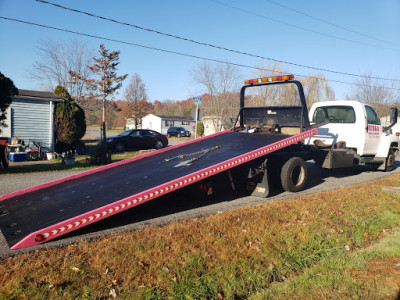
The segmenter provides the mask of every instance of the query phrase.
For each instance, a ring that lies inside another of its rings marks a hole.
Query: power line
[[[285,74],[279,71],[263,68],[241,64],[225,61],[204,57],[194,55],[155,47],[148,46],[130,42],[109,38],[90,34],[78,32],[66,29],[59,28],[27,21],[11,18],[0,16],[0,19],[16,22],[38,27],[64,32],[87,37],[109,41],[142,48],[147,49],[154,50],[167,53],[174,54],[186,57],[194,58],[219,63],[231,65],[244,68],[280,73]],[[295,76],[313,78],[320,80],[322,80],[344,84],[351,85],[365,86],[364,84],[358,83],[353,83],[330,79],[323,79],[316,77],[297,74],[294,74]],[[396,90],[400,91],[400,89],[388,87],[383,87],[386,89]],[[379,87],[371,85],[372,87],[383,88]]]
[[[182,40],[200,45],[209,47],[234,53],[267,60],[272,61],[279,63],[287,64],[299,67],[325,72],[362,78],[366,78],[367,76],[344,72],[321,68],[314,67],[291,62],[276,59],[237,50],[235,50],[224,47],[202,42],[167,33],[166,33],[132,24],[101,16],[97,15],[87,12],[75,9],[70,8],[56,4],[43,0],[34,0],[36,1],[45,4],[54,6],[65,10],[72,11],[77,13],[86,15],[91,17],[100,19],[112,22],[118,24],[131,27],[142,30],[177,39]],[[369,78],[378,79],[388,81],[400,81],[400,80],[384,78],[372,77],[367,77]],[[219,1],[209,0],[214,2],[221,3]]]
[[[244,9],[234,6],[225,3],[217,0],[209,0],[207,1],[213,2],[226,7],[246,13],[252,15],[265,19],[281,24],[288,26],[305,31],[311,32],[315,34],[340,40],[355,44],[358,44],[366,46],[372,47],[399,52],[400,52],[400,50],[398,49],[394,49],[380,46],[362,42],[352,40],[321,32],[311,29],[304,27],[303,27],[296,25],[283,21],[263,15]],[[41,0],[37,0],[35,1],[39,1]]]
[[[292,11],[318,21],[332,26],[349,32],[354,33],[361,36],[381,42],[389,44],[396,47],[400,47],[398,44],[395,44],[391,42],[374,37],[348,28],[319,18],[306,13],[292,8],[276,2],[271,0],[265,0],[263,1],[269,2],[277,6],[279,6],[291,11]]]

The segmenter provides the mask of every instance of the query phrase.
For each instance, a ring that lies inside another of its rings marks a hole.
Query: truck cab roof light
[[[263,83],[272,82],[286,81],[294,79],[294,75],[290,74],[291,75],[276,76],[270,77],[266,77],[254,79],[248,80],[245,81],[245,85],[251,85]]]

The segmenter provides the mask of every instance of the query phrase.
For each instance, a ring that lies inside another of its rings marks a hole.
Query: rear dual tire
[[[281,169],[280,176],[282,186],[285,191],[292,192],[297,192],[303,189],[306,182],[307,176],[307,167],[304,160],[299,157],[293,157],[284,163]]]

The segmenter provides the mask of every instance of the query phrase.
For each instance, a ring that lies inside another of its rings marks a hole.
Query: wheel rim
[[[123,144],[119,143],[115,145],[115,149],[118,151],[123,151],[125,147],[124,146]]]
[[[163,146],[162,142],[161,141],[157,141],[155,145],[156,150],[157,149],[161,149]]]
[[[304,181],[305,172],[302,166],[301,165],[297,165],[293,170],[291,178],[291,183],[292,181],[293,185],[297,187],[298,186]]]

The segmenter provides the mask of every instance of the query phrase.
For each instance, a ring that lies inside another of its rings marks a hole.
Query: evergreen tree
[[[14,85],[13,81],[7,77],[5,77],[0,71],[0,126],[5,126],[4,120],[6,119],[6,109],[8,108],[12,101],[12,96],[17,95],[18,95],[18,90]],[[1,128],[0,131],[1,133]]]
[[[204,134],[204,124],[202,122],[198,122],[197,125],[197,136],[203,136]]]
[[[78,140],[79,141],[84,135],[86,130],[86,126],[85,115],[84,111],[74,100],[69,94],[67,90],[62,86],[57,86],[54,92],[55,95],[61,97],[66,101],[61,103],[57,103],[55,109],[55,118],[54,122],[55,132],[55,150],[58,152],[63,152],[72,149]]]

